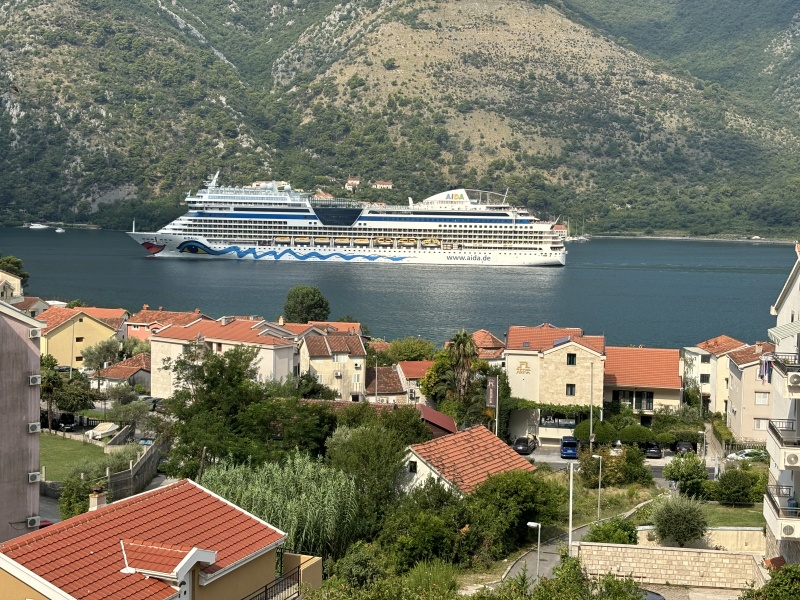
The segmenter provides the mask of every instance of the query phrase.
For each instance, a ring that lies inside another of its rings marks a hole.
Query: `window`
[[[705,384],[710,383],[710,375],[708,374],[701,374],[700,377],[700,384],[707,383]]]
[[[769,419],[754,419],[754,429],[757,430],[766,430],[768,426]]]
[[[417,471],[417,462],[415,461],[409,461],[408,464],[408,471],[411,473],[416,473]]]
[[[701,363],[707,364],[711,362],[711,356],[709,355],[702,355],[701,358]]]
[[[75,359],[76,362],[81,362],[83,361],[83,357],[82,356],[79,356],[75,357]]]
[[[577,363],[577,355],[574,353],[568,353],[567,356],[567,362],[566,364],[570,366],[575,366]]]
[[[566,395],[569,396],[575,396],[576,392],[576,388],[575,384],[566,384]]]
[[[85,341],[84,340],[84,337],[76,337],[75,339],[76,343]]]
[[[133,325],[131,326],[133,330],[139,330],[139,325]]]
[[[353,373],[353,382],[354,384],[358,384],[360,381],[360,375],[359,373],[355,373],[354,375]]]
[[[755,405],[769,405],[769,392],[755,392]]]

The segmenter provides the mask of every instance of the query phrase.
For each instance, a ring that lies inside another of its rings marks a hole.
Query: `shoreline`
[[[760,238],[756,239],[739,237],[735,238],[693,237],[695,236],[658,236],[636,235],[599,235],[591,235],[588,239],[629,239],[644,240],[667,241],[684,241],[707,242],[730,242],[739,243],[762,244],[793,245],[798,243],[798,240]]]

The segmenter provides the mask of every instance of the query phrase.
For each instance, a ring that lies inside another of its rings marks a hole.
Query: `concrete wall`
[[[745,589],[760,576],[757,572],[763,557],[757,554],[682,548],[648,547],[630,545],[602,544],[580,542],[573,544],[573,555],[579,558],[589,576],[598,577],[608,573],[622,577],[631,576],[641,585],[654,584],[712,588]]]
[[[687,547],[698,549],[714,549],[735,552],[755,552],[763,556],[766,550],[766,540],[763,529],[759,527],[721,527],[717,528],[710,528],[705,538],[688,544]],[[658,547],[658,543],[655,539],[651,540],[653,527],[640,527],[637,534],[639,546]]]
[[[283,552],[283,573],[285,574],[300,566],[300,584],[302,592],[307,592],[320,589],[322,585],[322,560],[320,557]]]
[[[308,372],[315,376],[320,383],[336,391],[342,401],[350,401],[353,395],[365,396],[365,368],[366,362],[364,357],[352,357],[342,354],[337,355],[340,362],[335,362],[333,357],[309,357],[307,345],[302,344],[300,350],[300,374]],[[336,377],[336,372],[341,373],[341,377]]]
[[[36,591],[31,587],[5,571],[0,566],[0,589],[5,600],[49,600],[48,596],[46,596]]]
[[[202,585],[203,575],[193,577],[194,583],[194,593],[193,597],[197,600],[241,600],[275,580],[276,555],[277,551],[273,549],[209,583]],[[198,569],[194,569],[197,574]]]
[[[101,341],[115,337],[117,333],[115,329],[87,315],[81,313],[66,322],[48,333],[42,340],[41,355],[50,354],[57,359],[59,365],[70,366],[74,368],[86,367],[82,360],[82,349],[95,345]]]
[[[770,382],[764,382],[758,377],[759,365],[755,364],[746,367],[741,371],[731,360],[729,378],[730,383],[727,419],[729,428],[737,441],[745,441],[766,442],[767,429],[755,430],[755,419],[768,419],[773,418],[774,395],[772,393],[772,386]],[[755,396],[757,392],[764,392],[770,395],[767,405],[755,405]]]

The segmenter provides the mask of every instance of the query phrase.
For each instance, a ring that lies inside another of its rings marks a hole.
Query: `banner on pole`
[[[498,376],[489,376],[487,379],[486,402],[486,406],[490,408],[497,408],[498,404]]]

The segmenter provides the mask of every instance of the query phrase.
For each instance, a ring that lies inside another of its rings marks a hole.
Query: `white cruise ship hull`
[[[157,233],[129,232],[130,236],[154,256],[165,257],[231,259],[278,261],[373,263],[400,264],[516,266],[565,266],[566,250],[539,251],[504,249],[475,249],[407,248],[329,245],[276,245],[254,246],[223,244],[212,244],[203,239]]]

